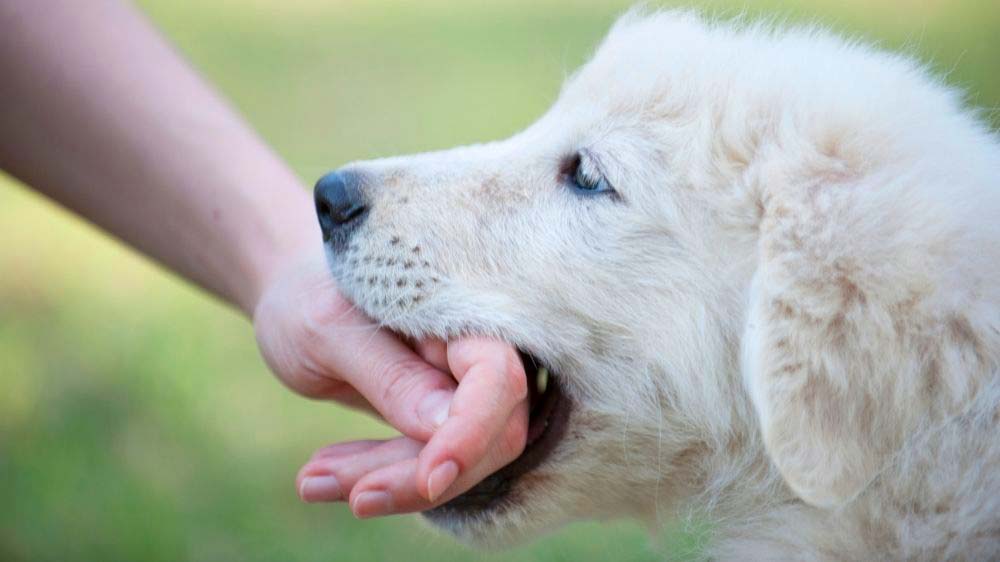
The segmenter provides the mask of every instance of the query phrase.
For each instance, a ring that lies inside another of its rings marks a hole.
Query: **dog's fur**
[[[413,336],[495,335],[516,344],[550,365],[574,403],[566,436],[546,462],[519,481],[504,508],[446,522],[455,534],[478,543],[503,544],[580,517],[633,516],[652,520],[687,515],[709,523],[712,557],[740,560],[999,559],[1000,549],[1000,155],[997,140],[950,91],[914,62],[811,29],[776,30],[765,25],[708,22],[688,12],[630,13],[618,22],[592,60],[568,82],[553,108],[530,128],[506,141],[351,166],[365,177],[370,216],[331,265],[343,289],[363,310],[392,328]],[[577,192],[560,172],[582,150],[584,165],[603,174],[618,193],[588,196]]]

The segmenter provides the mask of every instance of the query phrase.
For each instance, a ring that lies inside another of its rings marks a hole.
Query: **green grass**
[[[291,485],[295,470],[314,448],[337,440],[390,433],[382,426],[332,405],[305,401],[286,392],[261,365],[247,322],[30,193],[0,177],[0,560],[29,560],[652,560],[660,558],[643,529],[629,522],[578,524],[526,547],[498,554],[477,554],[426,532],[410,516],[357,523],[342,506],[300,504]],[[381,2],[302,0],[144,0],[139,3],[197,66],[229,96],[308,184],[325,171],[354,159],[431,149],[505,136],[524,126],[549,106],[564,76],[582,61],[627,2],[471,1]],[[993,1],[766,1],[753,3],[750,12],[821,23],[918,54],[970,92],[970,99],[988,110],[1000,103],[1000,10]],[[692,536],[669,532],[661,541],[667,554],[696,550]],[[710,10],[731,14],[742,7],[734,2],[706,2]]]

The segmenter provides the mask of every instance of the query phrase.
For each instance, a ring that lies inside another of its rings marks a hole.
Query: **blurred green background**
[[[284,390],[263,368],[247,321],[0,175],[0,560],[647,560],[688,557],[695,538],[666,532],[659,554],[642,528],[629,522],[579,524],[530,545],[504,553],[478,554],[425,531],[413,516],[357,523],[343,506],[301,504],[292,489],[295,470],[314,448],[334,441],[389,433],[375,422],[332,405],[305,401]],[[526,125],[552,102],[563,77],[582,62],[627,1],[501,1],[143,0],[138,3],[192,61],[236,104],[308,185],[323,172],[353,159],[432,149],[507,136]],[[971,103],[990,110],[1000,102],[1000,9],[996,0],[803,0],[784,2],[704,2],[699,5],[722,15],[744,12],[819,23],[922,56],[953,83],[968,89]],[[986,114],[997,125],[997,111]]]

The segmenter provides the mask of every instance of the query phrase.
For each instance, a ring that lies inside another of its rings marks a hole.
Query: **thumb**
[[[456,386],[455,380],[423,359],[390,331],[379,328],[338,293],[328,281],[309,287],[297,283],[285,290],[277,288],[258,309],[255,319],[258,340],[264,358],[278,377],[292,389],[307,396],[319,398],[332,396],[330,389],[350,385],[390,424],[410,438],[426,441],[447,417],[449,405]]]
[[[352,309],[334,324],[320,331],[320,337],[313,342],[310,356],[314,358],[314,368],[320,376],[339,378],[357,390],[386,421],[404,434],[412,438],[426,441],[447,418],[456,383],[452,377],[429,364],[390,332],[376,327],[358,311]]]

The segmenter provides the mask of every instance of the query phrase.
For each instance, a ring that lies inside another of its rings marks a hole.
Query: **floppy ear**
[[[790,488],[806,502],[827,508],[841,505],[862,491],[898,447],[912,422],[927,404],[928,361],[915,350],[914,339],[906,333],[912,322],[915,285],[928,282],[914,253],[924,250],[891,230],[900,226],[877,216],[877,211],[852,222],[856,210],[848,194],[841,191],[842,200],[823,198],[814,192],[798,201],[767,201],[760,230],[758,266],[752,282],[748,316],[743,341],[743,377],[758,416],[767,451]]]

